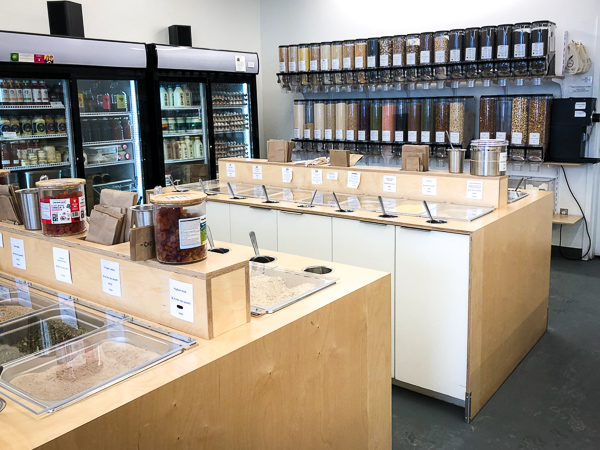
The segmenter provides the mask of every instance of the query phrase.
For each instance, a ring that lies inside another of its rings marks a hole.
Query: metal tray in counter
[[[281,188],[281,192],[276,193],[272,195],[269,193],[271,200],[294,202],[310,202],[314,191],[312,191],[301,189]]]
[[[255,315],[261,315],[267,313],[274,313],[327,287],[335,284],[337,279],[325,277],[308,273],[291,271],[274,266],[268,266],[250,262],[251,294],[251,312]],[[273,304],[265,305],[252,300],[252,278],[259,275],[282,279],[287,288],[293,288],[305,284],[310,285],[306,289],[294,296]]]
[[[0,375],[0,385],[10,398],[35,414],[55,411],[96,393],[182,352],[185,347],[196,342],[191,339],[183,341],[139,329],[131,323],[121,322],[96,331],[42,353],[32,355],[5,365]]]
[[[56,305],[57,302],[45,297],[42,293],[38,293],[34,291],[27,292],[15,288],[11,288],[0,285],[0,324],[4,324],[32,314],[41,309]]]

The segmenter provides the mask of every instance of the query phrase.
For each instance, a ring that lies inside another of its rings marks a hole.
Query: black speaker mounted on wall
[[[69,1],[48,1],[47,4],[50,30],[50,34],[54,35],[80,37],[85,37],[84,32],[83,16],[81,4]]]
[[[168,27],[169,33],[169,44],[173,45],[186,46],[192,46],[191,26],[181,25],[173,25]]]

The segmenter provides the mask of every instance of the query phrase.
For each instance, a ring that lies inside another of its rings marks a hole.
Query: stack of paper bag
[[[100,199],[100,204],[95,206],[90,217],[89,230],[86,240],[107,245],[114,245],[120,243],[129,241],[132,221],[132,213],[129,207],[137,205],[138,196],[136,192],[130,192],[107,189],[102,189]]]
[[[23,223],[22,214],[15,192],[15,187],[11,185],[0,185],[0,221],[21,225]]]
[[[402,146],[402,155],[401,162],[402,170],[423,172],[428,171],[429,165],[429,145],[407,145]]]
[[[281,163],[291,162],[292,158],[293,145],[294,143],[290,141],[280,140],[269,140],[267,143],[267,160],[270,162],[283,162]]]

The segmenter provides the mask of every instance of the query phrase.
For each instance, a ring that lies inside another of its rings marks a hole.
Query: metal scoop
[[[442,220],[434,219],[428,206],[426,201],[423,201],[423,204],[430,219],[430,220],[426,221],[429,223],[436,224],[440,224],[447,223],[446,221]]]
[[[264,185],[262,185],[263,192],[265,196],[266,201],[263,203],[278,203],[277,201],[271,200],[269,198],[266,186]]]
[[[337,197],[335,193],[336,192],[332,192],[332,194],[334,198],[336,204],[338,208],[337,212],[353,212],[352,210],[348,209],[342,209]]]
[[[262,263],[264,264],[269,263],[275,260],[277,258],[270,256],[260,255],[256,237],[255,233],[250,230],[249,235],[255,254],[255,256],[248,259],[252,262]]]
[[[208,192],[204,184],[202,179],[199,179],[199,183],[203,192],[204,193],[209,196],[216,195],[216,193]]]
[[[236,196],[236,195],[230,183],[231,182],[227,182],[227,184],[228,190],[231,196],[231,199],[243,199],[243,197],[240,197]]]
[[[315,206],[313,204],[317,194],[318,190],[316,188],[315,191],[313,193],[310,203],[307,205],[300,205],[297,207],[304,207],[311,208]]]
[[[206,229],[207,237],[209,244],[210,248],[209,251],[215,253],[224,254],[229,252],[230,250],[229,248],[221,247],[216,247],[214,246],[214,242],[211,231],[209,226],[207,226]]]
[[[383,214],[378,217],[387,218],[393,218],[398,217],[397,215],[393,215],[389,214],[386,213],[383,201],[381,196],[378,196],[378,200]]]

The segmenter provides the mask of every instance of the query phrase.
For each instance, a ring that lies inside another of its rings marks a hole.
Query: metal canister
[[[500,176],[506,174],[507,164],[507,155],[508,141],[494,140],[473,140],[471,143],[471,154],[470,171],[471,175],[482,176]]]
[[[39,197],[39,190],[36,188],[31,188],[27,189],[21,189],[16,191],[17,196],[23,216],[25,229],[30,230],[40,230],[41,228]]]

